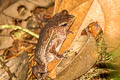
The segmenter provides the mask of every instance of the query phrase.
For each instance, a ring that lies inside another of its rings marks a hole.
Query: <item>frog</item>
[[[39,80],[45,80],[45,78],[48,74],[48,62],[49,64],[52,60],[57,59],[61,59],[65,57],[59,53],[59,51],[66,38],[68,34],[68,33],[72,32],[70,30],[70,28],[73,23],[75,19],[75,16],[69,14],[67,10],[62,10],[62,11],[56,14],[51,18],[50,18],[45,26],[42,30],[39,35],[39,38],[36,46],[35,53],[35,60],[37,63],[33,68],[33,73],[36,77]]]

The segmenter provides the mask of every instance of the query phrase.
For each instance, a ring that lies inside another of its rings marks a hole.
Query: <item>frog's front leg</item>
[[[59,59],[65,57],[63,55],[56,51],[55,44],[50,50],[50,54],[51,52],[54,56],[55,55],[56,58]]]
[[[55,55],[56,58],[59,59],[63,58],[64,56],[58,52],[60,48],[62,43],[61,42],[60,40],[56,41],[54,45],[53,44],[49,51],[51,53],[54,55]]]
[[[67,34],[72,33],[70,34],[74,34],[74,32],[73,32],[69,30],[68,29]]]

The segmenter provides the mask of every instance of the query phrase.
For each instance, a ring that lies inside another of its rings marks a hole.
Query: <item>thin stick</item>
[[[2,25],[1,24],[0,29],[12,29],[17,30],[21,30],[35,37],[35,38],[39,38],[39,35],[27,29],[24,29],[19,26],[11,25]]]

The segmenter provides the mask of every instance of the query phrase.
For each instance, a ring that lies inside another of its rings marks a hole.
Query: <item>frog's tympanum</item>
[[[36,76],[38,80],[44,80],[46,75],[47,75],[48,71],[48,63],[52,61],[52,60],[56,58],[56,59],[60,59],[64,56],[62,55],[61,55],[58,53],[64,41],[65,40],[70,28],[70,27],[72,24],[74,20],[74,16],[73,15],[69,15],[68,11],[64,10],[59,13],[55,14],[52,18],[48,20],[48,22],[40,33],[40,34],[37,45],[35,51],[35,59],[37,63],[36,66],[33,67],[33,72],[35,76]]]

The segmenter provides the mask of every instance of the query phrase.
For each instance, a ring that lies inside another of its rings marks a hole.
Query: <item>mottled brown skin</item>
[[[59,59],[60,58],[63,56],[58,53],[58,52],[62,44],[66,38],[67,34],[69,31],[69,29],[72,24],[74,20],[74,16],[67,14],[69,13],[65,10],[64,10],[59,13],[53,16],[48,22],[45,26],[43,30],[40,33],[40,34],[37,45],[35,51],[35,59],[37,63],[37,65],[33,67],[33,72],[35,76],[36,76],[38,80],[44,80],[44,78],[48,72],[48,63],[52,61],[55,58]]]

